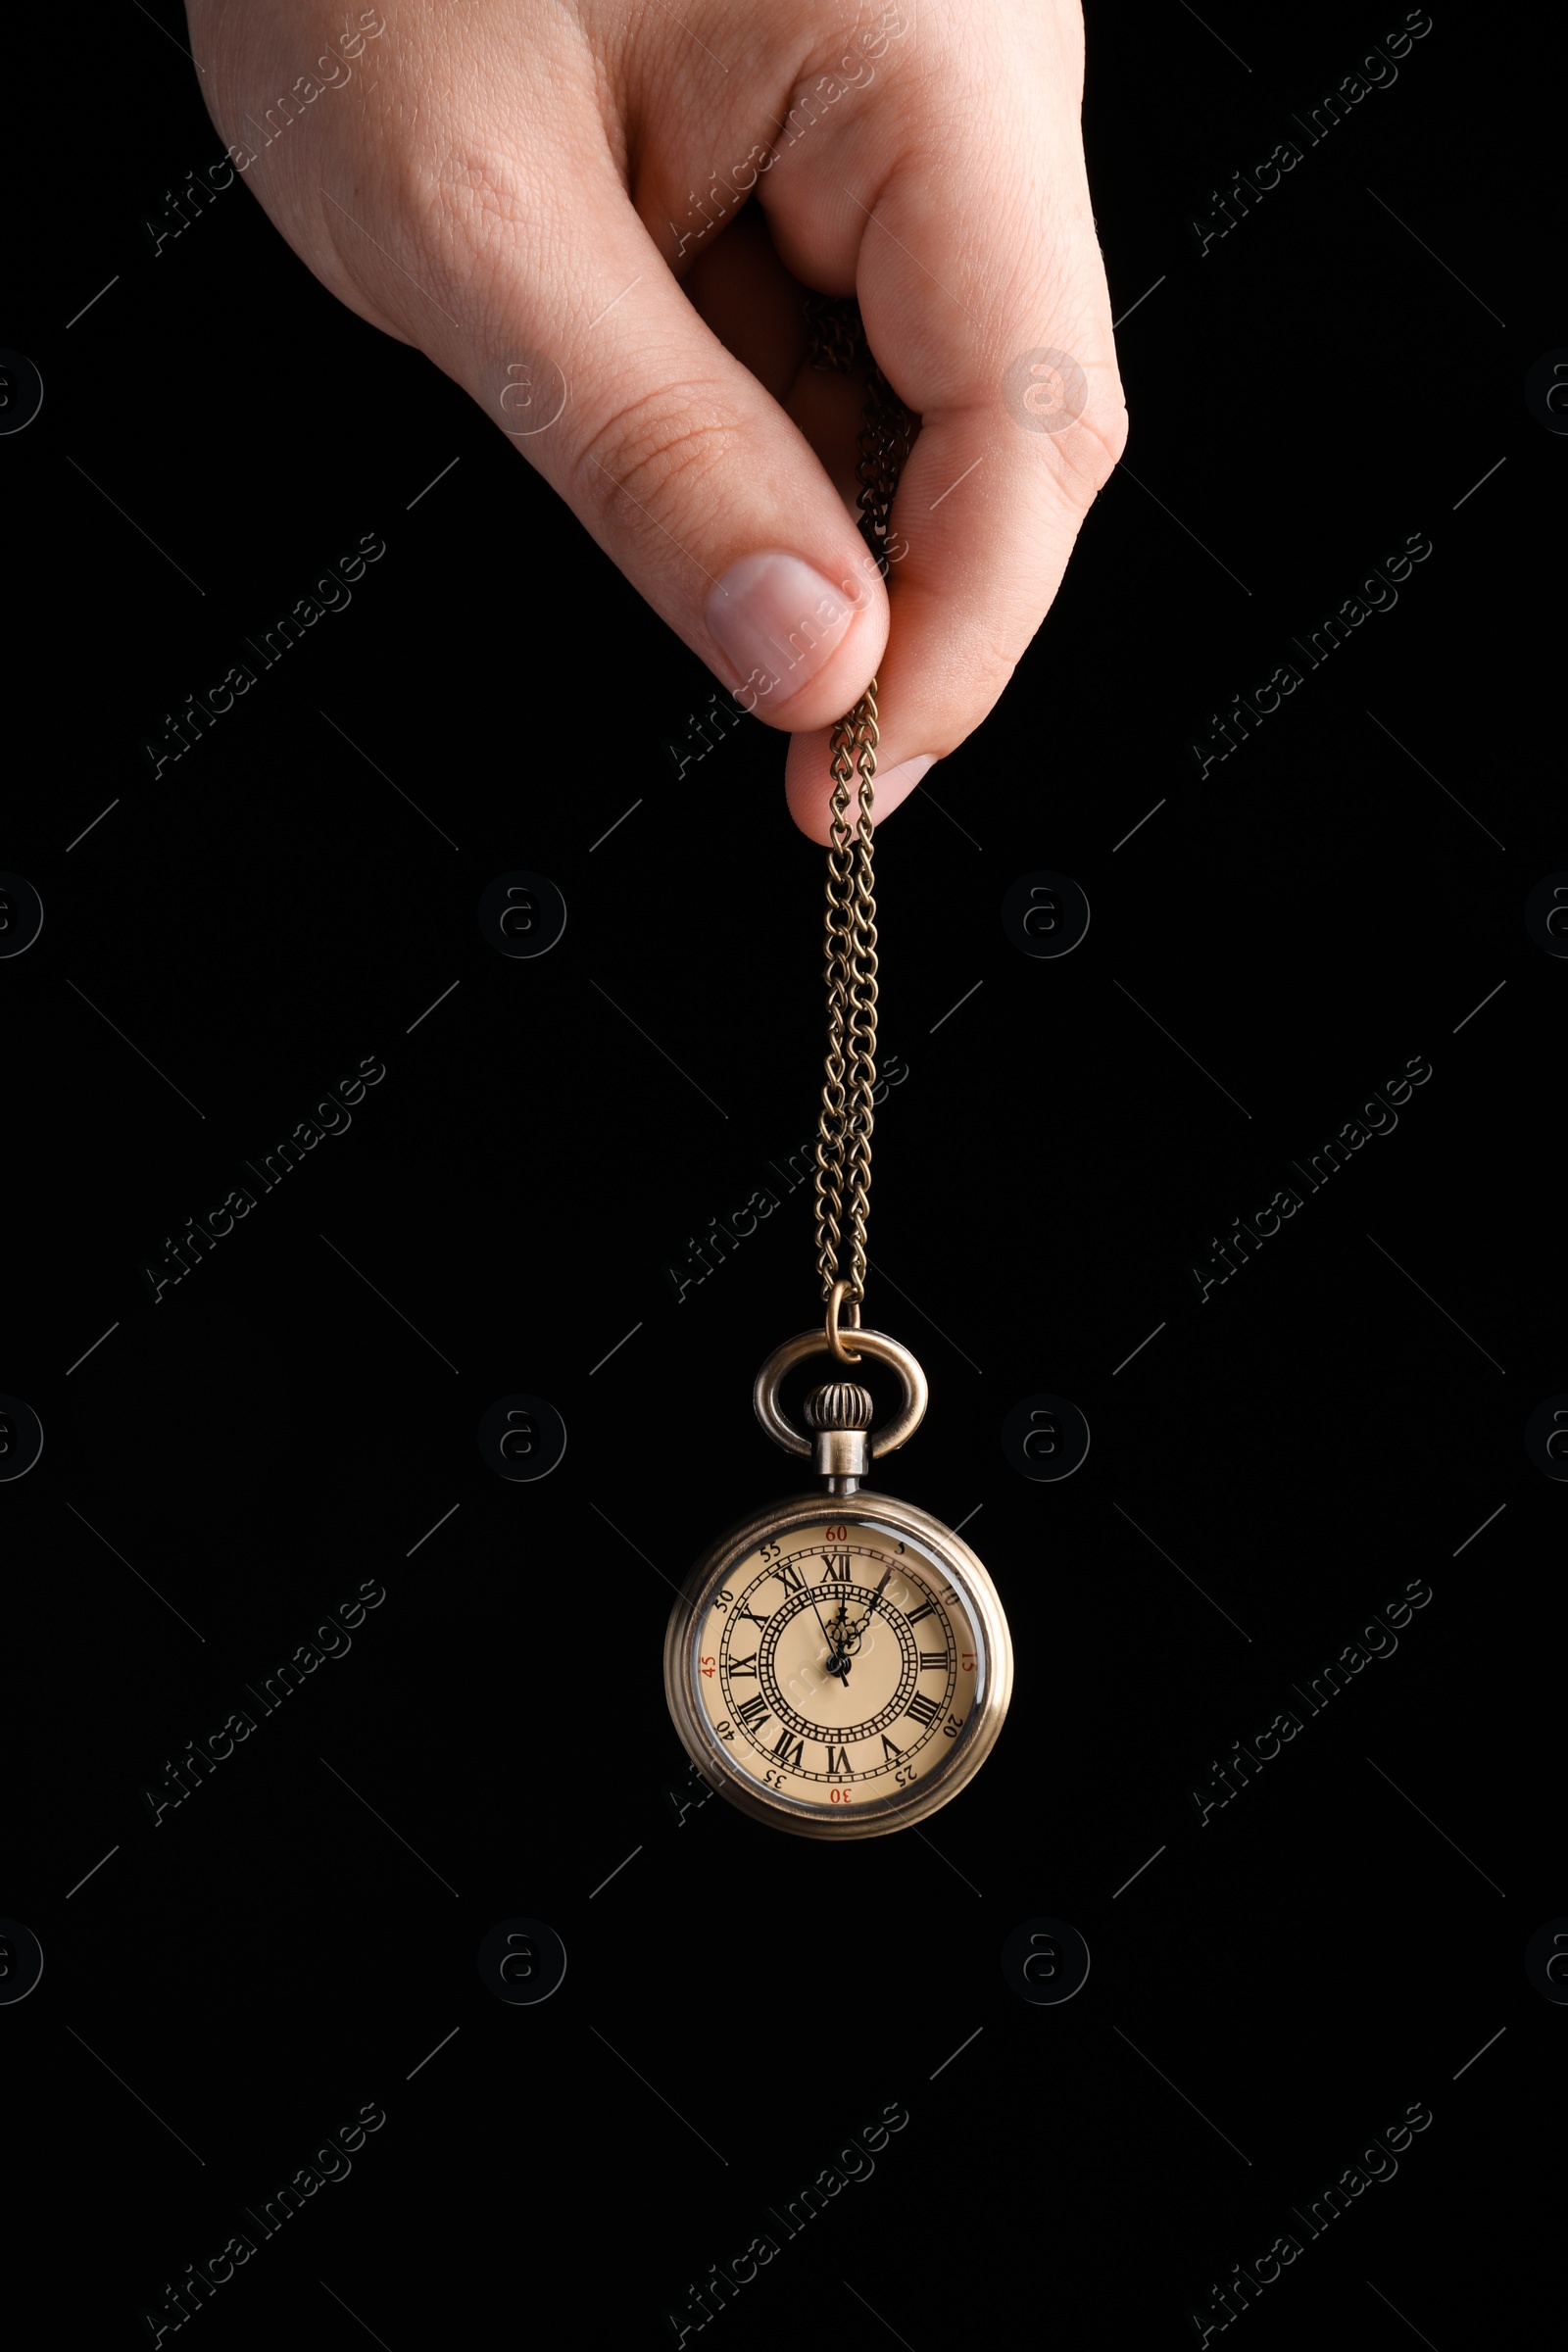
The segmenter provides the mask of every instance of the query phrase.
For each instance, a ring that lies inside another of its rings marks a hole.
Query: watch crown
[[[860,1431],[870,1428],[874,1410],[872,1396],[864,1388],[851,1382],[832,1382],[812,1390],[804,1400],[805,1417],[811,1428],[817,1431]]]

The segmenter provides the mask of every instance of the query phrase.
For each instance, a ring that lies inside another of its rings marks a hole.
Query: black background
[[[1536,26],[1494,57],[1449,14],[1251,216],[1200,257],[1187,220],[1401,13],[1094,12],[1085,128],[1133,430],[1048,619],[999,710],[880,836],[881,1042],[908,1067],[878,1121],[870,1314],[923,1356],[933,1406],[885,1485],[967,1528],[1009,1613],[1017,1690],[997,1754],[928,1834],[824,1848],[689,1796],[660,1680],[669,1586],[723,1524],[793,1482],[750,1413],[756,1364],[814,1313],[808,1200],[799,1191],[679,1303],[667,1271],[810,1131],[819,1080],[820,855],[785,817],[780,738],[746,721],[676,780],[710,679],[451,382],[335,304],[236,187],[155,257],[142,220],[220,151],[168,0],[104,12],[70,56],[38,37],[16,74],[72,132],[7,140],[8,342],[41,369],[43,411],[0,455],[11,501],[11,801],[3,860],[43,895],[42,937],[3,973],[11,1246],[0,1384],[42,1416],[43,1458],[5,1497],[8,1828],[0,1906],[42,1939],[40,1987],[1,2016],[14,2163],[59,2129],[70,2155],[36,2174],[83,2258],[63,2269],[24,2236],[9,2293],[49,2305],[25,2341],[149,2341],[138,2317],[367,2100],[387,2124],[190,2324],[212,2342],[464,2342],[494,2312],[527,2340],[642,2342],[890,2101],[909,2124],[714,2325],[720,2340],[991,2341],[1003,2328],[1072,2346],[1196,2342],[1188,2314],[1413,2101],[1434,2124],[1238,2323],[1250,2343],[1508,2340],[1547,2233],[1547,2131],[1563,2015],[1526,1985],[1525,1939],[1568,1904],[1542,1837],[1559,1697],[1561,1494],[1525,1456],[1528,1412],[1567,1384],[1550,1264],[1565,970],[1526,936],[1525,894],[1567,858],[1547,686],[1561,634],[1541,540],[1568,449],[1526,409],[1526,372],[1568,335],[1537,239],[1548,194],[1530,92],[1553,78]],[[139,1792],[366,1578],[387,1594],[331,1663],[155,1830]],[[387,548],[335,613],[156,782],[141,745],[366,532]],[[366,1055],[386,1067],[352,1118],[155,1307],[140,1269]],[[1206,1827],[1187,1792],[1414,1578],[1434,1592],[1399,1641]],[[1188,1269],[1412,1055],[1433,1065],[1398,1120],[1203,1304]],[[1398,596],[1202,781],[1188,743],[1413,533],[1433,543]],[[480,1937],[519,1914],[557,1929],[569,1968],[546,2006],[503,2007],[478,1981]],[[506,1485],[478,1456],[479,1416],[510,1392],[548,1397],[569,1434],[549,1480]],[[504,960],[476,924],[484,885],[514,867],[554,879],[570,919],[547,957]],[[1029,960],[1000,925],[1007,885],[1035,867],[1074,876],[1094,917],[1070,957]],[[1027,2007],[1002,1978],[1006,1935],[1042,1914],[1078,1927],[1094,1965],[1068,2006]],[[1006,1410],[1042,1390],[1073,1399],[1094,1436],[1075,1477],[1031,1485],[1002,1454]]]

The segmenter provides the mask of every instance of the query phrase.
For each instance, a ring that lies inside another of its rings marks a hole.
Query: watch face
[[[750,1524],[703,1564],[672,1623],[667,1667],[685,1685],[686,1704],[670,1690],[676,1720],[706,1771],[734,1801],[785,1828],[825,1836],[871,1835],[936,1809],[968,1779],[999,1730],[1011,1673],[1004,1627],[983,1567],[951,1531],[906,1505],[858,1494],[841,1503],[842,1517],[826,1518],[820,1499]]]

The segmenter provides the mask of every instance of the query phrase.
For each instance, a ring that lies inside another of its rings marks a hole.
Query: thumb
[[[889,607],[880,575],[830,478],[801,430],[694,311],[618,184],[574,210],[567,253],[552,256],[547,278],[521,244],[486,290],[483,344],[456,350],[447,365],[564,500],[647,601],[757,716],[787,730],[827,726],[862,693],[886,645]]]

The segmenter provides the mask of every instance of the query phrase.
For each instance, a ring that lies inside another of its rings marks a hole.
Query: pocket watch
[[[928,1385],[913,1354],[886,1333],[861,1327],[875,1076],[877,967],[871,812],[878,743],[876,680],[834,730],[825,927],[828,1045],[816,1152],[816,1234],[824,1324],[782,1343],[758,1372],[753,1403],[763,1428],[789,1453],[811,1457],[823,1487],[761,1508],[720,1537],[693,1567],[671,1612],[664,1646],[665,1697],[687,1755],[712,1787],[749,1817],[801,1836],[843,1839],[882,1835],[926,1819],[966,1786],[997,1742],[1011,1692],[1012,1653],[1003,1606],[983,1563],[958,1534],[919,1507],[862,1486],[871,1461],[903,1446],[925,1414]],[[915,425],[871,360],[854,305],[809,305],[818,365],[866,368],[870,389],[858,469],[861,527],[883,570],[894,488]],[[873,1431],[873,1398],[853,1378],[833,1377],[805,1400],[809,1439],[784,1416],[779,1395],[786,1372],[816,1353],[847,1369],[872,1357],[895,1370],[903,1392],[898,1414]],[[848,816],[851,782],[858,782],[858,815],[853,835]],[[840,1275],[839,1250],[848,1224],[848,1272]]]
[[[903,1444],[925,1412],[926,1381],[911,1353],[883,1332],[836,1327],[847,1302],[835,1296],[824,1328],[784,1342],[759,1372],[753,1401],[765,1429],[791,1453],[812,1454],[824,1487],[771,1504],[732,1527],[696,1563],[670,1614],[664,1652],[665,1695],[687,1753],[712,1787],[750,1817],[803,1836],[843,1838],[880,1835],[926,1819],[964,1788],[996,1743],[1009,1700],[1013,1662],[1004,1614],[987,1570],[963,1538],[914,1503],[861,1487],[869,1461]],[[893,1366],[903,1383],[904,1406],[895,1419],[871,1431],[872,1399],[864,1387],[839,1379],[810,1391],[804,1407],[812,1442],[790,1425],[777,1400],[783,1373],[806,1356],[832,1352],[837,1338],[849,1363],[868,1354]]]

